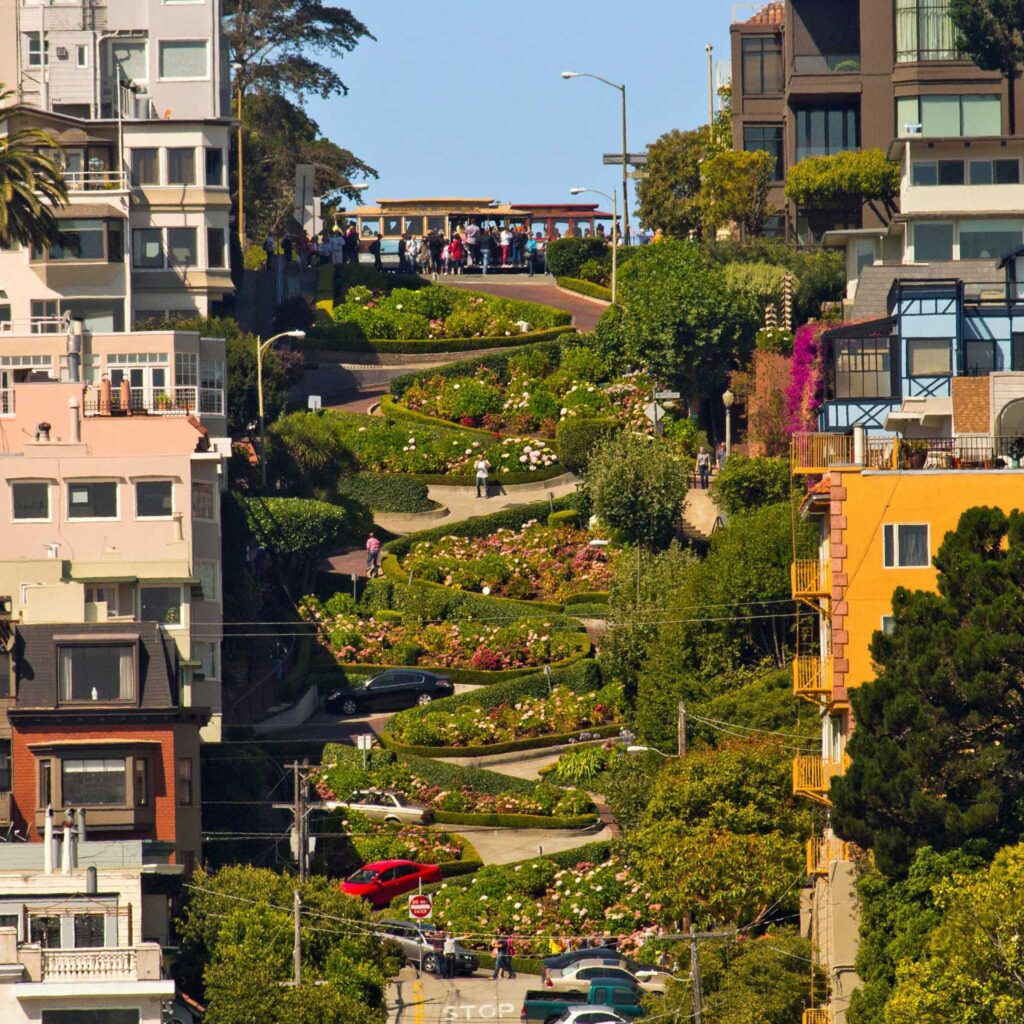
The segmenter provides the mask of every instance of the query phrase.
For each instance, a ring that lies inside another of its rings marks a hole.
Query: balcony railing
[[[15,407],[15,393],[13,388],[0,388],[0,415],[13,415]]]
[[[793,75],[813,75],[855,73],[861,71],[860,53],[846,53],[844,54],[819,54],[793,55]]]
[[[854,438],[850,435],[820,433],[816,434],[795,434],[791,440],[791,466],[794,474],[820,474],[837,467],[848,468],[860,467],[881,470],[950,470],[1018,468],[1024,461],[1024,446],[1018,448],[1019,440],[1015,436],[979,435],[933,438],[911,438],[864,436],[863,453],[855,453]]]
[[[794,695],[818,703],[832,696],[832,657],[827,657],[823,662],[821,657],[817,655],[797,656],[793,661],[794,681]]]
[[[91,387],[86,393],[83,410],[85,416],[159,415],[166,416],[183,416],[193,414],[224,415],[224,392],[220,388],[175,387],[170,393],[158,388],[131,388],[127,405],[123,400],[119,388],[111,388],[109,406],[103,398],[99,388]]]
[[[834,1024],[834,1018],[831,1010],[824,1008],[817,1008],[813,1009],[804,1009],[802,1017],[802,1024]]]
[[[101,191],[115,191],[127,189],[126,177],[122,171],[104,169],[92,171],[64,171],[62,176],[69,193]]]
[[[824,838],[810,838],[806,845],[806,866],[808,876],[826,876],[831,863],[849,861],[849,844],[834,837]]]
[[[797,756],[792,763],[794,796],[803,797],[825,805],[829,805],[828,794],[832,777],[843,774],[848,760],[844,757],[840,760],[826,760],[818,756]]]
[[[796,599],[813,599],[831,596],[831,579],[829,564],[816,560],[795,560],[791,566],[791,576],[792,596]]]
[[[63,982],[135,979],[137,972],[137,957],[135,948],[94,948],[67,950],[44,950],[42,956],[42,978],[44,982]]]
[[[793,473],[824,473],[834,466],[854,465],[854,440],[851,435],[831,433],[797,433],[791,437],[791,465]]]

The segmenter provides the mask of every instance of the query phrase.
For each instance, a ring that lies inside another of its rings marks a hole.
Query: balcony
[[[223,415],[225,406],[223,390],[218,388],[201,388],[193,386],[172,388],[169,392],[151,388],[131,388],[127,404],[123,399],[119,388],[112,388],[108,404],[98,387],[90,387],[86,393],[83,406],[83,414],[88,417],[97,416],[157,415],[166,416],[184,416],[194,414]]]
[[[794,599],[813,601],[831,596],[831,576],[829,564],[816,560],[795,560],[791,566],[791,583],[792,595]]]
[[[832,657],[827,657],[823,663],[821,657],[817,655],[797,656],[793,662],[794,678],[794,696],[819,704],[830,699],[832,692]]]
[[[832,778],[843,774],[848,760],[845,756],[841,759],[833,761],[824,759],[819,756],[797,756],[792,763],[794,796],[806,798],[826,806],[830,805],[828,794]]]
[[[834,863],[848,861],[850,857],[850,845],[834,837],[827,838],[812,838],[807,841],[806,848],[806,860],[807,876],[812,877],[826,877],[830,865]]]
[[[108,993],[120,982],[134,986],[146,982],[152,994],[173,994],[173,982],[162,980],[162,950],[158,943],[146,942],[132,947],[57,949],[43,949],[33,944],[18,946],[17,956],[27,976],[27,984],[23,982],[18,991],[18,998],[46,997],[46,986],[57,985],[92,986],[100,983]],[[13,939],[16,933],[11,929],[5,938]],[[132,994],[132,989],[127,989],[125,994]]]
[[[791,437],[791,469],[793,474],[822,474],[837,466],[854,466],[854,439],[852,435],[832,433],[797,433]]]
[[[103,169],[86,171],[65,171],[62,176],[69,194],[73,195],[84,192],[111,191],[127,191],[127,184],[126,177],[122,171]]]
[[[804,1009],[802,1017],[802,1024],[834,1024],[834,1018],[831,1010],[826,1008],[818,1008],[814,1009]]]
[[[849,74],[856,73],[861,70],[860,53],[830,54],[816,54],[793,55],[792,71],[793,75],[816,75]]]

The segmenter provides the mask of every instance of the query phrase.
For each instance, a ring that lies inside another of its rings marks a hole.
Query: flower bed
[[[612,725],[620,720],[623,710],[622,686],[612,683],[597,691],[577,692],[563,686],[554,686],[550,694],[538,696],[527,695],[491,706],[466,703],[441,711],[427,711],[418,715],[392,719],[388,728],[389,737],[398,743],[419,747],[476,747],[571,734],[579,730]]]
[[[587,531],[571,527],[549,527],[533,520],[517,530],[500,529],[488,537],[469,538],[453,536],[416,543],[401,562],[402,569],[417,578],[463,590],[521,599],[534,598],[546,601],[563,602],[572,595],[607,590],[613,578],[618,549],[595,548],[588,545],[591,537]]]
[[[578,649],[574,634],[549,629],[547,624],[534,620],[495,626],[470,620],[448,621],[419,625],[393,621],[348,611],[345,601],[332,599],[326,603],[308,595],[300,602],[299,611],[305,621],[317,623],[320,634],[338,661],[344,664],[415,665],[482,671],[498,671],[536,667],[569,658]]]

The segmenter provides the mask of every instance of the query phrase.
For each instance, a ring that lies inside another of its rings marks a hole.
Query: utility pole
[[[695,1024],[702,1024],[702,997],[697,944],[697,932],[691,923],[689,938],[690,942],[692,1009],[692,1016]]]
[[[686,755],[687,751],[686,714],[684,703],[681,700],[678,704],[677,737],[677,748],[678,756],[682,757]]]
[[[709,113],[709,139],[713,144],[715,140],[714,107],[714,90],[713,59],[713,45],[707,44],[705,48],[706,49],[708,68],[708,91]]]
[[[301,901],[300,892],[296,889],[293,894],[293,917],[294,925],[293,948],[293,983],[296,988],[300,987],[302,982],[301,939]]]
[[[306,881],[308,874],[308,824],[307,820],[308,812],[306,794],[307,777],[306,772],[309,763],[300,764],[296,761],[292,763],[294,792],[293,813],[294,820],[293,826],[296,843],[296,857],[299,881]]]

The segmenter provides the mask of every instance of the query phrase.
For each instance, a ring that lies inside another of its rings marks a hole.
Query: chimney
[[[44,874],[49,875],[53,875],[54,859],[54,845],[53,812],[52,806],[47,806],[46,813],[44,831]]]
[[[81,358],[84,327],[84,322],[78,318],[70,321],[70,328],[67,339],[67,352],[69,376],[71,382],[78,383],[81,379]]]
[[[96,895],[98,891],[97,869],[94,865],[90,865],[86,871],[86,895]]]
[[[72,871],[72,844],[73,820],[70,809],[65,811],[65,819],[63,829],[63,837],[61,855],[61,872],[65,875],[71,875]]]
[[[69,438],[71,443],[79,443],[81,440],[81,421],[80,417],[81,409],[80,401],[78,395],[73,395],[69,400]]]
[[[131,390],[130,383],[127,377],[122,377],[119,387],[119,396],[120,408],[122,412],[127,415],[131,415]]]
[[[86,808],[79,808],[76,814],[77,828],[79,843],[87,841]]]
[[[111,394],[111,383],[108,377],[104,374],[101,379],[100,389],[99,410],[101,416],[109,416],[111,412],[112,395]]]

